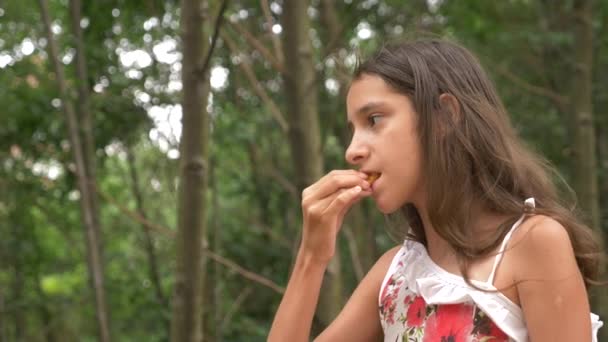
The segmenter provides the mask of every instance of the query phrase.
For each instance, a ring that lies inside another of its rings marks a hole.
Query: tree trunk
[[[580,206],[586,217],[588,222],[597,232],[601,236],[598,184],[596,147],[592,100],[593,33],[593,12],[591,0],[575,0],[574,4],[573,13],[575,19],[573,28],[574,38],[574,71],[572,81],[572,91],[571,96],[574,127],[574,167],[573,182]],[[592,299],[592,307],[602,317],[608,317],[608,295],[606,290],[602,289]],[[600,329],[599,341],[608,340],[608,329]]]
[[[282,18],[284,55],[286,71],[284,76],[289,122],[288,135],[296,178],[295,182],[299,192],[322,177],[324,171],[321,147],[321,137],[318,114],[317,91],[313,54],[311,41],[309,36],[310,24],[308,13],[309,1],[305,0],[284,1]],[[330,263],[325,276],[316,313],[317,319],[322,324],[327,326],[340,311],[343,303],[342,281],[339,258],[340,253],[337,248],[336,256]]]
[[[207,70],[203,70],[203,54],[207,50],[208,40],[204,33],[203,22],[203,0],[183,0],[181,8],[181,34],[183,57],[182,78],[183,88],[182,111],[182,134],[180,146],[180,183],[178,205],[178,228],[176,245],[177,259],[173,313],[171,328],[172,342],[198,342],[202,340],[203,296],[203,286],[204,282],[202,268],[205,264],[202,253],[206,227],[206,206],[205,195],[207,186],[209,125],[206,111],[209,88]]]
[[[597,132],[598,163],[598,166],[600,174],[599,182],[600,194],[600,208],[608,208],[608,115],[606,115],[603,120],[599,122],[599,126]],[[604,235],[604,246],[608,246],[608,235],[605,229],[608,229],[608,210],[599,210],[604,214],[600,218],[600,227]]]
[[[593,51],[592,2],[588,0],[576,0],[574,6],[575,23],[574,28],[574,58],[575,68],[572,81],[572,99],[574,122],[575,126],[574,131],[574,186],[579,199],[580,206],[588,217],[588,223],[598,230],[600,225],[599,214],[599,201],[595,134],[592,101],[592,77]]]
[[[89,181],[88,184],[93,215],[93,219],[98,230],[98,235],[101,230],[99,220],[99,207],[96,186],[96,155],[93,131],[93,122],[89,98],[90,96],[84,39],[83,38],[83,31],[80,25],[81,19],[81,4],[80,0],[70,0],[70,14],[73,34],[74,34],[76,50],[76,67],[78,99],[77,113],[83,145],[83,156],[86,173]]]
[[[354,262],[358,262],[363,272],[366,273],[375,262],[376,256],[376,245],[374,235],[374,229],[366,225],[366,212],[361,204],[354,205],[345,219],[344,223],[352,228],[356,250],[351,249],[351,253],[357,253],[353,257]],[[328,49],[336,50],[340,48],[340,44],[343,40],[340,34],[342,30],[340,24],[336,10],[334,0],[321,0],[320,16],[321,22],[326,31],[327,38],[325,44]],[[327,130],[333,132],[339,140],[341,146],[348,146],[350,134],[346,125],[344,117],[333,115],[334,117],[326,122],[332,126]],[[337,75],[335,78],[339,85],[339,99],[345,99],[348,87],[347,81],[341,76],[350,74],[344,64],[339,62],[335,66]],[[338,105],[334,112],[339,113],[345,112],[343,105]],[[329,50],[325,54],[330,55],[335,51]],[[356,276],[360,279],[361,273]],[[337,103],[343,104],[342,100]]]
[[[86,169],[80,137],[78,121],[68,95],[63,69],[58,58],[58,52],[51,28],[51,21],[49,13],[47,0],[40,0],[41,13],[47,36],[49,60],[52,62],[62,100],[62,106],[67,120],[70,142],[76,169],[76,174],[80,198],[81,211],[85,230],[90,281],[95,298],[99,340],[105,342],[110,342],[110,333],[104,286],[104,278],[98,233],[99,231],[95,221],[96,214],[92,202],[89,184],[94,180],[88,179]]]

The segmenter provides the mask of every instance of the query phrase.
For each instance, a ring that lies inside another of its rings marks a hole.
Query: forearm
[[[316,262],[310,257],[300,252],[297,257],[295,265],[284,295],[282,299],[274,319],[268,338],[268,342],[281,342],[288,341],[292,342],[309,341],[312,322],[318,300],[324,273],[327,267],[327,264]]]

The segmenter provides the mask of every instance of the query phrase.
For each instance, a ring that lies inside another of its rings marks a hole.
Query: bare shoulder
[[[572,244],[568,232],[564,226],[557,221],[547,216],[537,215],[527,218],[513,236],[514,242],[512,246],[514,264],[513,273],[517,291],[519,303],[522,309],[531,341],[590,341],[591,329],[588,298],[583,278],[576,261]]]
[[[385,252],[376,262],[367,275],[374,277],[377,282],[378,287],[388,270],[392,261],[402,246],[400,245],[393,247]]]
[[[387,265],[385,266],[388,267],[395,256],[400,249],[401,249],[402,245],[397,245],[388,250],[378,259],[377,264]]]
[[[517,280],[532,279],[545,279],[565,276],[577,270],[577,266],[571,241],[568,233],[565,227],[553,218],[542,215],[535,215],[526,219],[515,232],[512,239],[511,245],[516,266],[517,271],[515,275]]]
[[[377,292],[381,290],[380,289],[382,282],[388,271],[392,261],[400,249],[401,247],[400,245],[391,248],[378,258],[375,263],[368,272],[362,281],[360,285],[364,287],[369,287],[371,291]]]
[[[561,247],[570,246],[570,239],[566,228],[556,220],[546,215],[534,215],[524,220],[521,225],[514,234],[513,241],[517,241],[524,244],[528,247],[551,247],[549,242],[559,244],[555,247]]]

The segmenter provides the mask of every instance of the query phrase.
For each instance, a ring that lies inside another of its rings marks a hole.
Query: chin
[[[375,201],[378,209],[381,213],[386,215],[391,214],[399,210],[402,206],[400,203],[388,201],[384,201],[380,199],[376,199]]]

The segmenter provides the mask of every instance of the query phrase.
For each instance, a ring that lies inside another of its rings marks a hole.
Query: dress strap
[[[492,269],[486,284],[493,285],[494,280],[497,268],[501,261],[505,250],[509,240],[510,240],[513,233],[520,225],[523,221],[527,213],[524,213],[513,225],[510,230],[505,236],[502,243],[494,262]],[[535,202],[534,198],[529,198],[525,200],[524,204],[526,208],[535,208]]]

